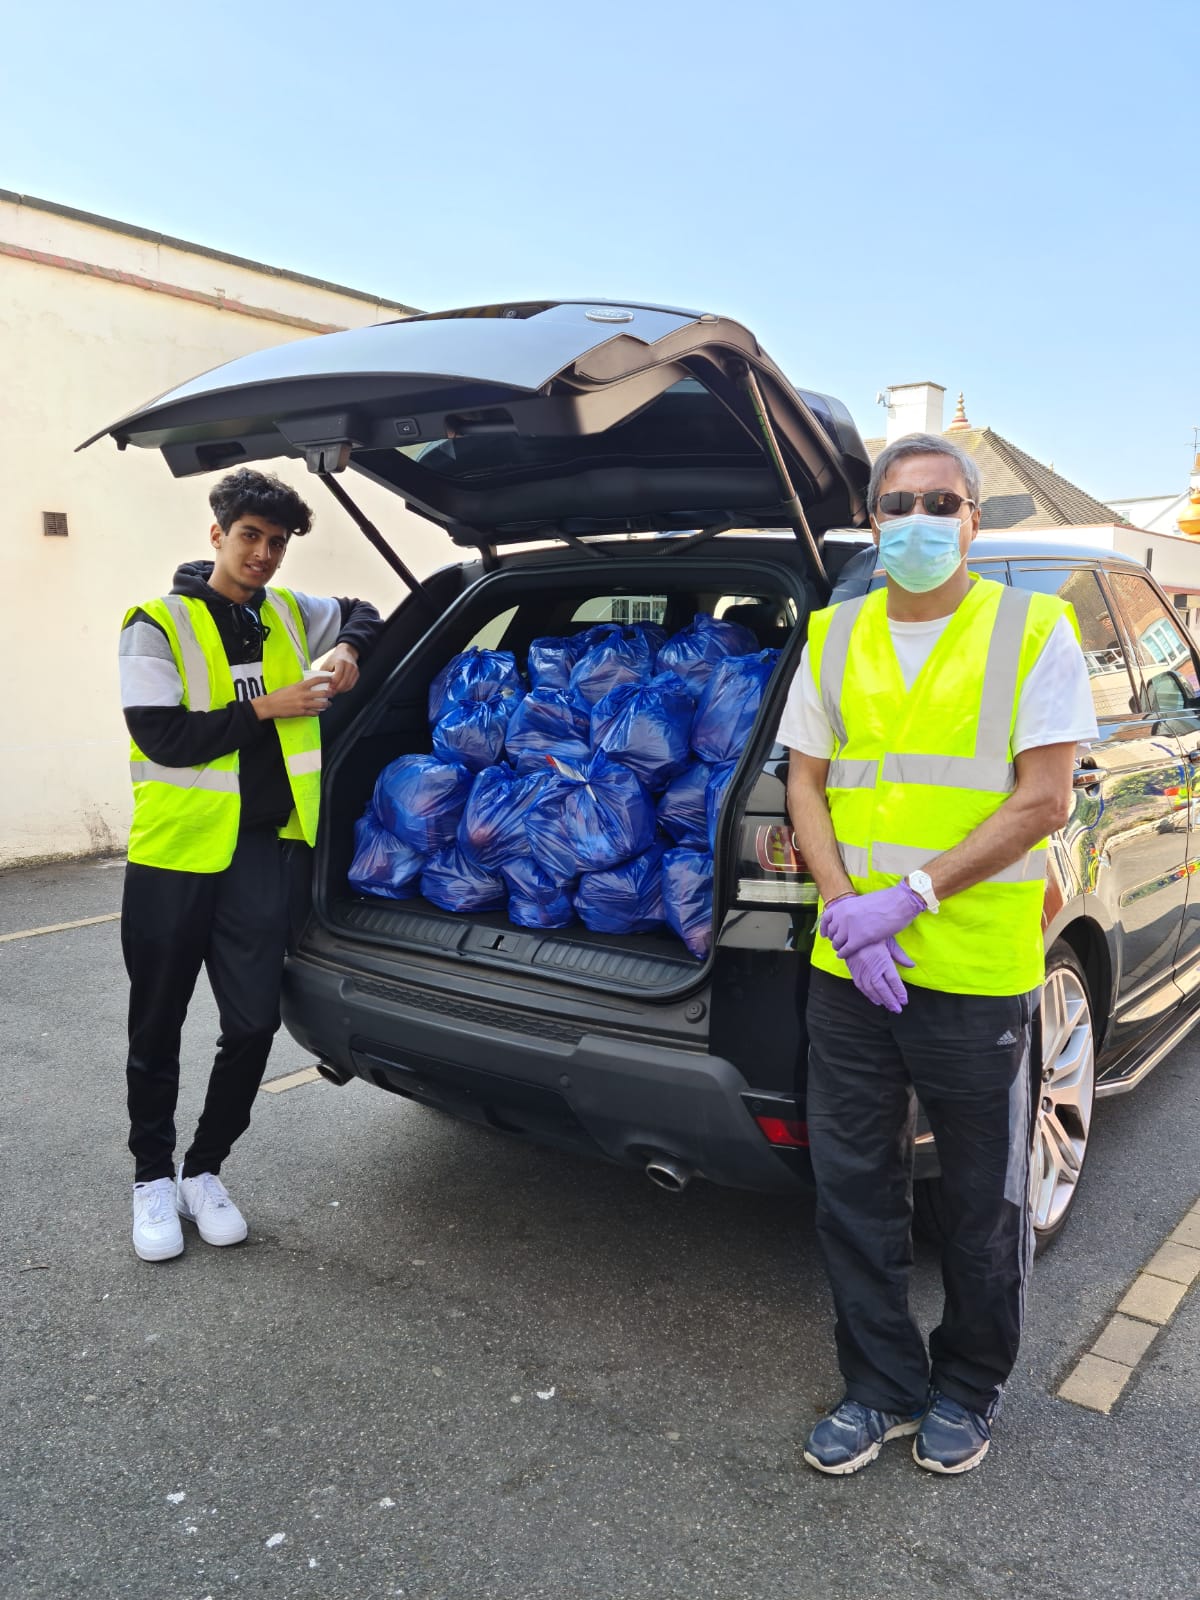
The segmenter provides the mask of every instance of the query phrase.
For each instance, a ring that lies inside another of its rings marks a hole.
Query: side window
[[[469,642],[470,646],[493,649],[500,648],[509,625],[515,617],[517,608],[513,606],[492,619],[477,632]]]
[[[1080,632],[1080,641],[1085,657],[1097,721],[1101,726],[1130,715],[1138,703],[1121,638],[1094,570],[1089,568],[1022,567],[1014,563],[1011,580],[1015,586],[1057,596],[1073,605]]]
[[[1200,693],[1200,679],[1193,650],[1181,628],[1149,581],[1137,573],[1108,571],[1108,580],[1129,631],[1137,663],[1141,669],[1144,709],[1151,715],[1169,717],[1195,710]]]

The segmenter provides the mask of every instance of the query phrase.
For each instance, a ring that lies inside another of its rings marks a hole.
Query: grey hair
[[[952,460],[960,471],[970,499],[979,505],[981,492],[981,476],[976,462],[963,450],[948,440],[938,435],[918,433],[904,436],[885,447],[873,463],[868,487],[868,508],[874,514],[883,481],[891,467],[900,459],[918,455],[938,455]]]

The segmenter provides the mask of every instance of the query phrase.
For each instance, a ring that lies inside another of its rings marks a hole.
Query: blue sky
[[[541,295],[626,297],[719,311],[747,322],[795,381],[840,395],[868,435],[884,428],[875,393],[889,384],[930,379],[964,394],[972,423],[991,426],[1100,497],[1182,490],[1200,408],[1194,329],[1200,229],[1192,213],[1200,138],[1200,4],[1195,0],[899,4],[676,0],[430,5],[209,0],[201,9],[130,1],[119,8],[47,0],[7,10],[0,70],[0,185],[429,308]]]

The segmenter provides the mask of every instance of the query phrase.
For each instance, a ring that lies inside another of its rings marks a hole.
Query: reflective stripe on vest
[[[217,872],[228,866],[236,846],[240,816],[239,756],[236,751],[196,767],[178,768],[155,763],[132,743],[130,768],[134,789],[134,811],[128,855],[131,862],[182,871]],[[173,595],[140,607],[165,630],[183,685],[183,705],[194,712],[220,709],[234,701],[235,693],[231,669],[215,623],[204,601]],[[315,841],[319,802],[321,763],[319,720],[315,716],[274,720],[295,807],[280,836]],[[267,691],[298,681],[308,663],[307,642],[300,610],[287,590],[270,590],[264,603],[263,680]]]
[[[172,643],[177,645],[183,660],[182,676],[189,710],[208,712],[212,707],[212,689],[208,662],[196,634],[185,597],[170,594],[160,602],[169,614],[174,624],[174,635]]]
[[[309,665],[307,642],[303,635],[303,626],[290,591],[284,590],[267,589],[267,602],[283,624],[297,658],[301,660],[305,667]]]
[[[322,768],[322,754],[320,749],[311,749],[289,756],[286,761],[286,766],[289,774],[296,777],[320,772]]]
[[[130,761],[131,777],[134,783],[156,782],[183,789],[196,789],[239,794],[239,780],[237,771],[218,769],[214,767],[170,767],[144,759]]]
[[[809,625],[810,659],[815,683],[836,740],[826,779],[830,811],[845,871],[860,892],[887,886],[951,848],[1003,804],[1016,783],[1010,735],[1022,684],[1061,615],[1073,616],[1062,601],[975,579],[910,689],[905,685],[888,630],[885,590],[816,613]],[[899,939],[917,965],[903,981],[948,992],[1007,995],[1035,988],[1042,976],[1041,910],[1048,852],[1044,841],[1015,863],[944,902],[938,914],[922,914]],[[819,934],[813,950],[813,964],[844,977],[849,971]]]

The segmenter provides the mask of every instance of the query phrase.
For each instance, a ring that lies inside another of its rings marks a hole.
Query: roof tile
[[[1107,524],[1121,520],[1114,511],[988,427],[942,435],[974,458],[982,477],[981,529]],[[879,438],[864,441],[873,461],[883,449],[886,440]]]

